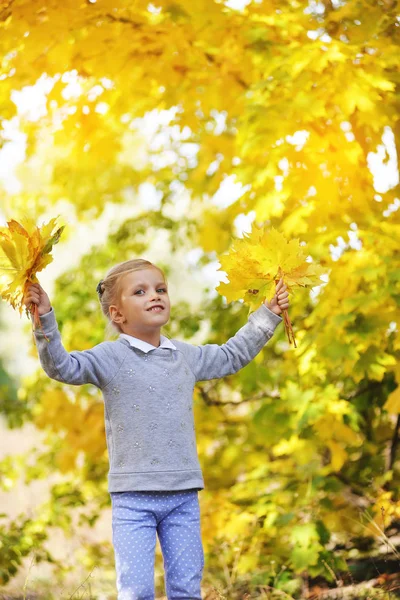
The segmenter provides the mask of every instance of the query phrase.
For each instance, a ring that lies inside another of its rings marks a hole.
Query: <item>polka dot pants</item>
[[[143,491],[111,492],[112,508],[112,532],[117,580],[118,600],[155,600],[154,574],[156,536],[157,531],[163,557],[166,592],[168,600],[201,600],[201,582],[204,563],[204,555],[201,538],[200,519],[200,510],[197,489],[172,491]]]

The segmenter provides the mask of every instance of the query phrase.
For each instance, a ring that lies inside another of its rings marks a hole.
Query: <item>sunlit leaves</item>
[[[33,123],[22,119],[21,127],[28,133],[28,155],[34,151],[39,162],[25,164],[24,187],[36,180],[45,191],[49,202],[56,202],[61,195],[75,205],[81,219],[89,210],[100,211],[105,201],[121,202],[123,188],[140,183],[136,171],[117,164],[123,137],[133,118],[143,117],[147,111],[180,106],[174,121],[182,128],[189,125],[193,142],[200,145],[197,163],[185,167],[179,175],[172,165],[151,178],[150,171],[144,171],[140,177],[159,182],[178,175],[194,195],[215,194],[225,174],[236,173],[240,182],[251,186],[256,195],[244,197],[243,212],[255,209],[258,220],[283,218],[285,234],[300,233],[299,220],[303,231],[324,227],[339,228],[352,220],[360,223],[374,210],[371,178],[366,167],[367,154],[380,142],[380,133],[396,110],[393,74],[398,52],[386,17],[375,3],[345,5],[318,15],[309,8],[251,2],[242,13],[215,2],[161,2],[154,5],[138,0],[128,6],[123,2],[84,3],[79,6],[68,0],[60,11],[57,5],[44,5],[39,9],[28,3],[6,6],[0,18],[3,80],[1,88],[4,100],[0,118],[8,118],[14,107],[10,92],[35,83],[43,72],[55,80],[46,100],[47,116]],[[216,136],[210,132],[214,113],[224,114],[225,126]],[[54,136],[51,152],[41,151],[41,140]],[[332,35],[330,40],[320,39],[321,22]],[[277,191],[274,178],[284,176],[284,188]],[[213,175],[206,174],[216,160],[220,165]],[[299,131],[309,134],[305,142],[298,138]],[[315,188],[314,198],[309,196],[309,188]],[[277,166],[287,160],[288,169]],[[9,212],[8,197],[3,198]]]
[[[50,89],[43,99],[47,112],[36,120],[19,113],[19,127],[26,136],[26,155],[16,173],[22,190],[1,195],[1,211],[13,220],[31,211],[35,219],[58,203],[78,220],[97,218],[107,202],[137,205],[137,218],[123,223],[102,247],[83,257],[78,269],[61,274],[55,283],[54,303],[66,349],[85,349],[103,340],[104,324],[94,292],[96,283],[111,263],[147,253],[151,240],[168,230],[165,261],[177,286],[188,287],[178,255],[194,250],[200,257],[191,267],[200,281],[211,260],[236,248],[235,227],[241,215],[308,247],[301,260],[308,270],[320,263],[327,274],[324,281],[307,282],[294,253],[281,238],[274,238],[274,261],[260,260],[258,244],[227,264],[235,273],[225,288],[228,307],[211,293],[195,299],[202,312],[194,311],[191,297],[175,306],[174,323],[168,326],[175,337],[222,344],[246,321],[247,307],[238,302],[250,288],[273,295],[274,263],[282,262],[288,249],[287,281],[293,293],[295,281],[308,285],[292,297],[290,311],[300,343],[292,352],[279,330],[252,363],[233,376],[195,389],[197,441],[209,491],[203,496],[204,538],[211,570],[220,573],[219,557],[251,579],[258,568],[263,579],[277,582],[269,557],[292,571],[327,575],[322,559],[335,568],[344,568],[340,552],[325,549],[330,533],[347,547],[352,535],[367,535],[357,503],[351,504],[353,488],[375,498],[374,511],[386,510],[386,525],[398,515],[397,502],[379,491],[384,482],[398,488],[398,457],[388,471],[384,459],[393,443],[399,406],[400,294],[398,186],[378,194],[368,164],[388,125],[397,135],[398,29],[394,9],[372,1],[321,4],[318,14],[309,5],[267,1],[250,3],[243,12],[229,9],[223,3],[200,1],[118,2],[106,0],[78,4],[69,0],[62,3],[2,3],[0,17],[1,84],[0,89],[0,146],[9,145],[6,120],[17,114],[12,92],[34,84],[46,73]],[[107,461],[100,394],[87,388],[72,391],[45,378],[42,373],[22,382],[18,397],[31,409],[36,426],[48,437],[48,455],[26,469],[33,480],[52,468],[79,480],[82,495],[66,485],[55,490],[48,520],[68,526],[67,509],[95,496],[105,506]],[[161,210],[142,212],[135,192],[143,182],[156,185]],[[236,203],[227,193],[227,208],[220,207],[215,196],[229,175],[247,189]],[[247,288],[242,282],[257,262],[260,266]],[[238,563],[234,542],[246,542]]]
[[[228,301],[242,299],[254,309],[258,307],[261,301],[274,295],[276,283],[281,277],[289,292],[293,294],[293,289],[297,287],[305,287],[321,283],[319,276],[324,273],[324,269],[314,263],[306,262],[306,256],[299,244],[299,240],[287,240],[284,235],[274,228],[259,228],[253,226],[252,231],[241,239],[234,239],[228,254],[220,256],[221,269],[225,271],[230,279],[229,283],[222,283],[217,287],[217,291],[226,296]]]
[[[45,268],[53,259],[51,252],[53,245],[57,243],[65,226],[57,226],[55,217],[40,227],[36,225],[35,221],[27,217],[20,220],[22,224],[13,219],[8,222],[6,227],[0,227],[0,295],[22,314],[23,308],[22,302],[27,282],[34,283],[38,280],[36,274]]]

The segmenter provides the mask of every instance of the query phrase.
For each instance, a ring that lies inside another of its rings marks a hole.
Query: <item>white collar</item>
[[[140,349],[146,353],[156,348],[171,348],[176,350],[176,347],[167,337],[160,334],[160,346],[157,347],[145,341],[125,333],[122,333],[118,336],[129,341],[130,345]]]

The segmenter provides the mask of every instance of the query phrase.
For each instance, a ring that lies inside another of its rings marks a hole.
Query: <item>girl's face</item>
[[[125,332],[135,336],[135,333],[145,332],[148,333],[158,331],[162,326],[168,322],[170,314],[170,303],[167,286],[160,271],[154,267],[150,267],[145,269],[128,273],[124,276],[121,282],[119,307],[112,313],[110,308],[110,314]],[[162,308],[151,309],[160,305]]]

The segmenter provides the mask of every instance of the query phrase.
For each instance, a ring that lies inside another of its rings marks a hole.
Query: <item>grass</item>
[[[40,586],[40,592],[29,591],[32,569],[35,563],[35,557],[33,557],[29,566],[21,594],[18,590],[12,595],[0,595],[0,600],[117,600],[114,571],[109,579],[104,579],[104,583],[109,589],[94,592],[94,587],[98,588],[98,581],[95,587],[92,580],[96,575],[96,565],[90,572],[78,585],[70,590],[55,590],[54,582],[35,580]],[[380,574],[376,579],[358,583],[354,582],[350,571],[349,573],[351,585],[344,585],[343,581],[337,574],[332,572],[337,588],[320,590],[313,595],[304,589],[302,600],[358,600],[393,600],[400,597],[400,576],[384,574]],[[222,570],[224,586],[208,584],[202,588],[203,600],[296,600],[293,596],[282,590],[269,585],[255,585],[248,582],[247,590],[253,588],[250,593],[241,591],[245,582],[238,579],[236,571],[237,560],[230,570],[227,564],[222,565]],[[369,523],[376,528],[380,538],[392,551],[397,559],[400,559],[400,555],[383,530],[374,522]],[[159,596],[154,600],[167,600],[167,596]]]

